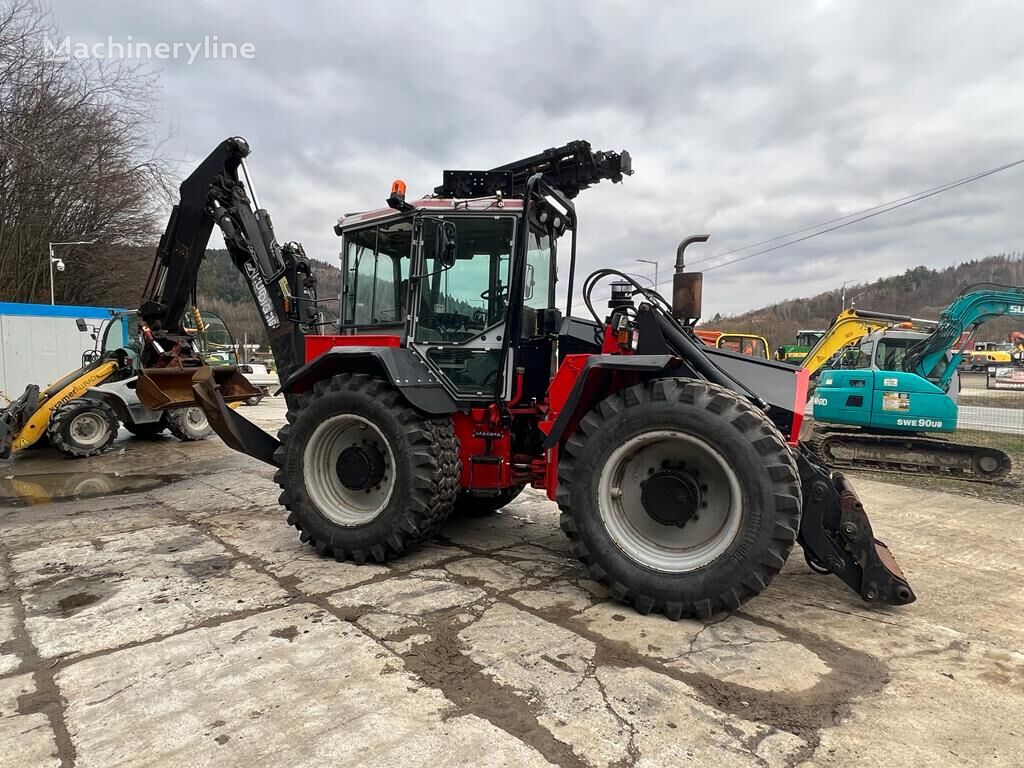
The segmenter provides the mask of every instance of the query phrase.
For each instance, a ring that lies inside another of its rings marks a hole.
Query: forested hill
[[[908,270],[904,274],[846,286],[847,304],[856,296],[856,306],[864,309],[934,319],[963,288],[975,283],[992,282],[1024,287],[1024,254],[1015,252],[983,258],[936,270],[921,266]],[[700,324],[704,327],[733,331],[755,332],[768,338],[772,350],[780,344],[791,343],[798,329],[824,329],[841,309],[842,303],[841,287],[808,298],[791,299],[735,316],[718,315]],[[976,337],[980,340],[1004,340],[1009,330],[1024,330],[1022,321],[1002,318],[984,325]]]
[[[212,249],[207,251],[207,255],[200,272],[198,287],[200,306],[202,310],[215,312],[223,318],[240,344],[245,340],[265,344],[267,340],[260,316],[250,295],[246,282],[235,267],[224,249]],[[327,316],[336,317],[341,285],[341,273],[337,266],[311,259],[318,282],[317,287],[319,298],[330,301],[325,307]]]
[[[154,257],[155,247],[110,248],[76,263],[74,279],[87,287],[82,303],[106,307],[138,308]],[[246,338],[251,343],[267,343],[265,331],[245,281],[230,260],[225,249],[210,249],[201,267],[198,284],[200,310],[216,312],[224,319],[240,343]],[[326,305],[327,314],[336,313],[341,279],[340,271],[336,266],[313,260],[318,280],[318,290],[320,298],[336,300]]]

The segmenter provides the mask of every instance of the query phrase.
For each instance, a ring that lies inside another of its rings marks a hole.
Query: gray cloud
[[[580,137],[601,148],[630,149],[637,173],[620,187],[598,186],[580,197],[582,272],[613,263],[649,273],[635,258],[658,258],[667,276],[675,245],[687,233],[709,230],[713,240],[692,256],[715,254],[854,211],[1024,156],[1024,45],[1024,9],[1014,2],[977,5],[805,3],[664,4],[631,2],[476,4],[249,3],[242,14],[221,4],[146,4],[124,1],[92,5],[56,0],[53,15],[65,34],[87,42],[132,35],[136,41],[194,41],[215,33],[221,40],[255,43],[255,60],[164,63],[160,120],[176,132],[167,149],[182,159],[183,174],[225,135],[244,134],[254,148],[252,163],[263,204],[272,211],[281,238],[303,240],[311,254],[332,261],[339,245],[330,228],[339,213],[378,206],[394,177],[403,177],[416,194],[432,189],[444,167],[487,167]],[[924,264],[937,267],[1023,246],[1016,194],[1024,169],[1015,170],[825,236],[709,273],[705,284],[706,312],[735,312]]]

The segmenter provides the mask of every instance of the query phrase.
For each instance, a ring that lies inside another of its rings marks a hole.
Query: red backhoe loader
[[[199,402],[228,446],[275,466],[289,521],[319,553],[360,563],[398,557],[435,533],[456,506],[484,513],[499,509],[529,484],[557,502],[572,551],[617,600],[673,618],[731,610],[768,587],[798,541],[814,571],[836,574],[866,601],[905,605],[916,597],[887,548],[877,540],[855,492],[843,476],[821,467],[797,440],[806,398],[807,374],[791,366],[704,346],[693,333],[700,311],[701,275],[684,270],[684,250],[706,234],[679,243],[671,304],[615,269],[597,270],[582,283],[589,318],[564,316],[556,304],[556,279],[568,279],[567,313],[572,303],[577,225],[574,197],[599,180],[621,181],[633,172],[628,152],[595,151],[582,140],[489,170],[448,170],[432,195],[408,202],[403,182],[395,182],[383,208],[341,217],[334,230],[342,239],[343,282],[339,323],[321,321],[314,276],[300,244],[278,245],[268,213],[258,205],[244,160],[250,148],[237,137],[219,145],[185,182],[161,242],[141,312],[145,347],[138,395],[153,408]],[[233,262],[247,280],[267,328],[288,405],[287,424],[275,439],[226,407],[224,399],[244,397],[235,379],[203,365],[178,321],[193,294],[198,270],[213,227],[220,227]],[[595,285],[613,279],[607,311],[594,306]]]

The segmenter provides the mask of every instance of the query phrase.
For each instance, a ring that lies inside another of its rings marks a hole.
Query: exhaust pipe
[[[697,242],[706,242],[710,237],[709,233],[691,236],[682,240],[677,248],[676,260],[673,281],[673,298],[672,303],[673,313],[677,320],[685,325],[693,325],[701,316],[702,292],[702,282],[703,276],[701,272],[684,273],[684,251],[691,244]]]

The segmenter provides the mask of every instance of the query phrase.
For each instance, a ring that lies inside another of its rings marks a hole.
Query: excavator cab
[[[928,335],[922,331],[882,330],[869,334],[859,346],[855,366],[851,369],[822,371],[812,402],[816,420],[836,424],[845,424],[882,430],[914,428],[923,432],[952,432],[957,428],[957,410],[955,400],[949,396],[942,382],[946,367],[952,361],[947,357],[926,378],[904,370],[903,362],[909,350]]]

